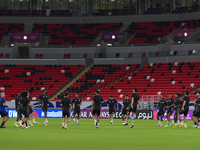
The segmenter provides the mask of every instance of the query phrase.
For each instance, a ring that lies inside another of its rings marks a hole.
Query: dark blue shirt
[[[6,111],[5,110],[5,106],[4,108],[3,103],[5,103],[5,100],[2,96],[0,99],[0,112]]]

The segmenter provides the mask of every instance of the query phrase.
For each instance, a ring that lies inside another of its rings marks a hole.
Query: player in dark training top
[[[0,102],[0,113],[2,120],[1,119],[1,124],[0,128],[6,128],[4,124],[5,124],[5,121],[6,123],[9,118],[9,116],[6,110],[5,111],[5,107],[8,107],[9,109],[9,106],[5,104],[5,98],[4,98],[5,96],[5,92],[3,92],[1,93]]]
[[[139,95],[135,92],[137,92],[137,88],[135,88],[134,87],[133,92],[131,96],[131,106],[130,104],[129,109],[126,116],[126,122],[122,124],[124,125],[128,125],[128,119],[131,112],[132,112],[132,125],[130,127],[131,129],[134,125],[135,115],[137,109],[137,105],[139,102]]]
[[[128,94],[125,95],[125,99],[123,101],[122,110],[121,108],[122,116],[121,114],[123,122],[125,123],[125,121],[124,116],[127,115],[127,111],[128,111],[131,100],[130,101],[129,97]]]
[[[77,97],[73,99],[72,102],[72,109],[74,109],[74,124],[75,122],[75,117],[77,114],[77,125],[79,125],[79,121],[80,109],[80,105],[82,104],[82,100],[79,98],[79,94],[77,92],[76,96]]]
[[[162,127],[163,125],[163,118],[167,104],[167,103],[164,98],[166,96],[162,95],[162,97],[160,101],[159,100],[158,104],[155,109],[159,107],[159,110],[157,114],[158,125],[156,126],[159,127],[159,126]],[[159,119],[159,118],[161,115],[161,123]]]
[[[47,120],[47,109],[48,111],[47,107],[49,106],[47,106],[49,99],[48,95],[47,94],[46,90],[41,91],[44,93],[41,95],[40,95],[38,103],[39,108],[40,106],[40,100],[41,102],[41,106],[44,113],[45,120],[44,121],[44,125],[47,125],[48,121]]]
[[[178,128],[180,124],[181,120],[180,116],[181,112],[181,108],[183,103],[183,100],[179,97],[181,97],[180,93],[175,93],[175,98],[176,96],[175,103],[175,107],[176,111],[174,116],[175,126],[172,128]],[[178,120],[178,125],[177,123]]]
[[[19,127],[17,124],[19,119],[21,121],[22,118],[21,111],[20,101],[21,93],[20,93],[16,96],[15,101],[15,108],[18,116],[14,125],[15,127]],[[21,123],[20,122],[20,124],[21,124]]]
[[[194,110],[192,116],[191,116],[194,122],[194,124],[193,128],[200,128],[200,126],[198,126],[198,120],[200,116],[200,92],[197,92],[195,97],[196,99],[194,103]]]
[[[183,103],[182,108],[183,112],[182,112],[184,115],[184,120],[185,124],[183,124],[179,127],[182,128],[187,128],[187,119],[186,118],[189,110],[189,106],[190,98],[187,96],[191,93],[188,91],[187,90],[183,99]]]
[[[96,126],[96,128],[98,128],[100,119],[101,105],[101,103],[105,102],[103,100],[103,99],[99,94],[100,91],[98,90],[95,91],[95,97],[94,95],[93,100],[91,106],[91,107],[93,118],[95,122]],[[97,122],[96,119],[96,115],[97,117]]]
[[[68,129],[67,126],[67,125],[69,121],[69,109],[71,106],[71,99],[69,97],[69,93],[67,92],[65,92],[65,96],[62,98],[60,106],[62,107],[62,114],[63,112],[62,117],[63,117],[62,128],[64,129]],[[67,116],[66,125],[65,122],[65,117]]]
[[[113,116],[115,112],[115,104],[117,104],[117,111],[118,109],[118,104],[116,100],[112,98],[114,97],[111,95],[110,94],[110,98],[107,102],[107,111],[108,109],[108,105],[109,107],[109,112],[111,124],[110,122],[111,126],[113,123]]]
[[[173,114],[174,110],[174,99],[172,98],[172,94],[169,94],[168,105],[166,108],[168,109],[166,117],[168,121],[167,120],[167,125],[163,126],[166,127],[171,127],[172,123],[170,120],[170,116]]]

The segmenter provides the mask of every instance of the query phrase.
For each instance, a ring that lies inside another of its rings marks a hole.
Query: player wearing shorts
[[[109,110],[110,120],[111,121],[110,125],[113,125],[113,116],[115,112],[115,104],[117,104],[117,111],[118,109],[118,104],[116,100],[112,98],[114,97],[111,95],[110,95],[109,99],[110,98],[107,102],[107,111],[109,106]]]
[[[48,109],[46,108],[48,108],[47,103],[48,105],[49,98],[45,89],[42,91],[43,93],[44,94],[40,95],[38,103],[39,109],[40,107],[40,100],[41,102],[41,106],[44,113],[45,120],[44,121],[44,125],[47,125],[48,121],[47,120],[47,113]]]
[[[125,124],[125,121],[124,116],[127,115],[127,112],[129,108],[129,106],[131,102],[131,99],[130,101],[129,97],[127,93],[125,96],[125,100],[124,98],[122,108],[121,110],[122,114],[122,119]]]
[[[80,105],[82,104],[82,100],[79,98],[79,94],[77,92],[76,96],[77,97],[73,99],[72,102],[72,110],[74,107],[74,124],[75,122],[75,117],[77,114],[77,125],[79,125],[79,121],[80,109]]]
[[[15,101],[15,108],[18,115],[18,116],[14,125],[15,127],[19,127],[17,124],[19,119],[21,121],[22,117],[21,110],[20,102],[18,101],[20,101],[21,93],[20,93],[16,96]],[[21,122],[19,123],[21,124]]]
[[[200,92],[197,92],[195,97],[196,99],[194,103],[194,110],[192,116],[191,116],[194,122],[194,124],[193,128],[200,128],[198,125],[198,121],[200,116]]]
[[[68,129],[67,126],[67,125],[69,121],[69,107],[71,107],[71,99],[69,98],[69,94],[70,93],[66,92],[64,97],[62,98],[60,106],[62,107],[62,119],[63,117],[62,124],[62,128],[64,129]],[[67,115],[66,125],[65,123],[65,119]]]
[[[166,96],[162,95],[161,99],[158,103],[158,104],[155,109],[159,107],[159,110],[157,114],[158,125],[156,126],[159,127],[159,126],[162,127],[163,125],[163,119],[167,104],[167,103],[164,98]],[[160,122],[159,117],[161,117],[161,121]]]
[[[1,93],[0,104],[0,114],[2,118],[1,123],[0,129],[1,128],[6,128],[5,125],[5,124],[9,118],[9,116],[6,110],[5,111],[5,107],[8,107],[9,109],[9,106],[5,104],[5,97],[4,99],[5,95],[5,92],[3,92]]]
[[[91,106],[92,113],[94,121],[95,121],[96,127],[97,129],[99,126],[100,117],[101,107],[101,103],[103,103],[104,102],[102,96],[99,95],[99,92],[101,91],[97,90],[95,92],[95,97],[94,95],[93,100]],[[96,115],[97,117],[97,122],[96,119]]]
[[[172,128],[177,128],[181,125],[179,124],[183,122],[182,121],[180,117],[181,112],[182,114],[182,108],[181,110],[183,102],[183,100],[179,97],[181,97],[180,93],[175,93],[176,100],[175,101],[175,105],[176,111],[174,117],[175,122],[175,126]],[[178,120],[178,125],[177,123]]]
[[[130,128],[133,128],[134,125],[135,115],[137,109],[137,105],[139,102],[139,95],[135,92],[137,92],[137,88],[134,88],[133,91],[132,96],[130,97],[132,97],[130,106],[129,107],[126,117],[126,122],[122,124],[124,125],[128,125],[128,119],[131,112],[132,112],[132,126],[131,124]]]
[[[172,98],[172,94],[169,94],[168,105],[166,108],[168,109],[166,117],[168,121],[167,120],[167,125],[163,126],[166,127],[171,127],[172,123],[170,120],[170,116],[173,114],[174,110],[174,99]]]
[[[21,94],[21,96],[20,101],[22,114],[24,115],[23,121],[21,127],[24,128],[24,122],[27,129],[28,128],[30,127],[27,125],[27,121],[29,117],[29,107],[31,107],[30,100],[28,97],[29,93],[28,95],[28,91],[23,91]]]
[[[183,124],[179,127],[182,128],[187,128],[187,119],[186,119],[189,109],[189,107],[190,97],[187,96],[191,93],[188,91],[187,90],[183,99],[183,103],[182,108],[184,116],[184,120],[185,124]]]

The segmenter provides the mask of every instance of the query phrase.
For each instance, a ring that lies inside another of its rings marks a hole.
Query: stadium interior
[[[150,95],[164,94],[165,95],[176,92],[183,93],[188,90],[195,92],[199,87],[199,82],[200,62],[199,58],[200,52],[200,33],[199,29],[200,23],[199,0],[170,0],[166,1],[156,0],[71,0],[39,0],[25,1],[0,0],[0,78],[0,91],[6,91],[6,101],[12,101],[18,93],[24,89],[28,89],[33,100],[37,100],[42,88],[45,88],[50,96],[52,101],[58,101],[57,95],[68,89],[72,98],[78,92],[83,101],[91,101],[94,94],[95,89],[100,89],[102,97],[106,99],[112,94],[117,100],[123,101],[125,94],[132,94],[132,87],[138,87],[138,94],[142,97]],[[191,93],[191,100],[195,101],[195,95]],[[176,35],[177,30],[182,32]]]

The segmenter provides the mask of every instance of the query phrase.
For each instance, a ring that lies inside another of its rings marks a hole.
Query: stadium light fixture
[[[115,35],[112,35],[112,39],[115,39]]]
[[[184,34],[185,37],[188,35],[186,31]]]
[[[112,46],[112,44],[110,43],[108,43],[107,46]]]
[[[97,44],[98,47],[102,46],[100,45],[102,44]]]
[[[195,55],[196,54],[196,50],[193,50],[192,54]]]
[[[26,40],[27,40],[27,36],[24,36],[23,39]]]
[[[179,45],[181,42],[182,41],[178,41]]]

